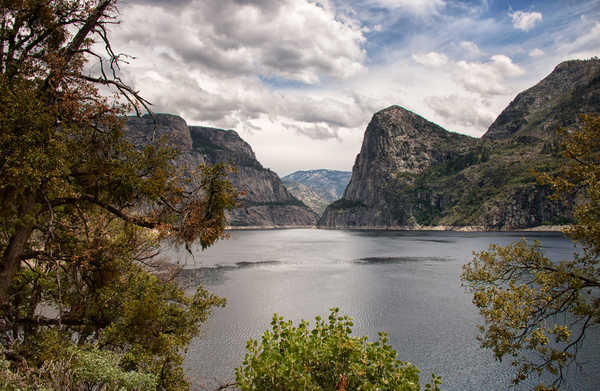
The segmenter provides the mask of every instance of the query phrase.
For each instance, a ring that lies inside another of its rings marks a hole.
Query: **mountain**
[[[257,159],[251,147],[235,131],[207,127],[189,126],[181,117],[168,114],[154,114],[154,119],[148,115],[141,117],[129,117],[126,123],[125,133],[136,145],[143,145],[153,137],[158,138],[165,136],[169,144],[180,152],[176,162],[181,168],[188,169],[199,164],[214,164],[222,162],[232,162],[237,170],[229,175],[229,179],[236,190],[242,193],[241,206],[231,211],[228,216],[229,224],[233,226],[265,226],[272,227],[295,226],[314,226],[318,216],[304,204],[289,193],[277,175],[272,171],[263,167]]]
[[[449,132],[413,113],[398,106],[393,106],[376,113],[367,127],[362,147],[353,167],[352,178],[341,199],[328,207],[319,220],[319,227],[368,227],[475,226],[495,230],[508,230],[543,225],[571,223],[574,200],[566,199],[561,202],[548,199],[551,189],[538,183],[534,172],[554,173],[560,166],[558,126],[573,130],[580,125],[579,115],[583,113],[600,114],[600,59],[582,61],[569,61],[558,65],[552,73],[535,86],[519,94],[500,115],[480,140]]]
[[[282,180],[288,190],[297,198],[302,201],[313,210],[320,215],[330,203],[341,198],[346,187],[350,180],[352,172],[343,171],[320,169],[319,170],[297,171],[282,178]]]
[[[567,61],[558,65],[551,74],[534,86],[519,94],[500,115],[489,128],[482,138],[486,140],[507,140],[531,142],[543,140],[552,140],[555,136],[557,127],[575,127],[580,124],[579,114],[599,113],[600,109],[600,60],[596,59]]]

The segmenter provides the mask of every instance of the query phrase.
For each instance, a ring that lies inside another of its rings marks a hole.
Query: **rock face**
[[[190,126],[180,117],[168,114],[155,114],[153,119],[148,115],[141,117],[130,117],[126,124],[126,135],[135,143],[140,145],[149,141],[153,135],[157,138],[165,136],[170,146],[176,148],[180,153],[176,161],[178,165],[186,168],[201,164],[214,164],[222,162],[231,162],[238,170],[230,175],[229,179],[236,190],[243,194],[241,198],[242,206],[231,211],[228,216],[230,225],[235,226],[277,227],[290,226],[311,226],[316,224],[317,215],[301,202],[289,193],[277,175],[270,170],[263,167],[257,160],[251,148],[235,131],[204,127]]]
[[[282,180],[286,187],[294,196],[302,201],[314,211],[321,214],[329,204],[341,198],[346,187],[350,180],[352,172],[343,171],[320,169],[319,170],[297,171],[282,178]]]
[[[560,163],[557,127],[575,128],[580,125],[579,114],[584,113],[600,114],[600,60],[571,61],[560,64],[552,73],[538,84],[518,95],[491,126],[481,140],[451,133],[404,109],[394,106],[376,113],[366,130],[362,147],[353,167],[352,177],[342,199],[329,206],[319,220],[319,227],[412,227],[440,225],[445,226],[479,226],[489,229],[506,230],[571,222],[574,200],[553,201],[548,198],[550,190],[538,183],[532,171],[552,173],[559,169]]]
[[[563,62],[556,67],[553,72],[536,85],[519,94],[500,115],[489,128],[482,138],[490,140],[502,140],[524,138],[532,142],[531,138],[546,140],[552,139],[558,126],[565,127],[577,126],[580,122],[579,114],[597,114],[600,110],[600,60],[576,60]]]
[[[355,161],[350,182],[347,187],[341,200],[329,206],[320,220],[319,225],[334,227],[368,226],[372,227],[403,226],[413,224],[409,212],[404,216],[397,216],[395,203],[389,203],[389,193],[394,191],[390,187],[394,181],[407,175],[417,174],[428,168],[444,161],[449,160],[466,153],[478,141],[470,137],[449,132],[429,121],[399,106],[393,106],[376,113],[373,117],[366,130],[361,150]]]

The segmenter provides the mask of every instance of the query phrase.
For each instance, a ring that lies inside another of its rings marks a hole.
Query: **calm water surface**
[[[295,230],[233,231],[229,240],[222,241],[193,258],[181,251],[168,250],[167,255],[186,267],[181,280],[191,293],[200,284],[229,301],[226,308],[217,310],[203,328],[203,333],[190,344],[185,363],[186,372],[195,390],[207,389],[234,379],[233,369],[241,364],[245,351],[245,343],[250,338],[259,338],[269,327],[273,312],[292,320],[313,319],[318,314],[326,316],[330,307],[339,307],[341,312],[355,318],[355,335],[367,335],[374,341],[379,331],[386,331],[401,360],[410,361],[422,370],[422,379],[427,380],[432,372],[443,377],[443,388],[448,391],[473,390],[507,390],[513,372],[509,364],[495,361],[491,351],[481,349],[475,339],[477,325],[481,319],[459,281],[462,266],[472,258],[472,252],[487,249],[491,243],[507,244],[523,237],[530,241],[539,240],[547,255],[554,260],[568,259],[575,250],[572,243],[559,233],[481,233],[346,231],[299,229]],[[583,372],[570,368],[566,390],[600,390],[600,332],[587,338],[582,358],[585,365]],[[532,389],[529,384],[517,389]]]

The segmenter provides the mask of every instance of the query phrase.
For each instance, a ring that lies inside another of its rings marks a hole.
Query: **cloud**
[[[167,1],[161,0],[121,0],[119,5],[124,5],[139,4],[152,6],[173,7],[178,7],[187,5],[193,2],[193,0],[171,0]]]
[[[355,24],[336,18],[335,10],[326,1],[318,2],[302,0],[213,0],[177,1],[182,5],[188,5],[185,12],[165,7],[147,7],[159,3],[151,0],[137,0],[122,10],[122,24],[114,29],[129,46],[141,51],[152,47],[155,53],[167,56],[174,62],[184,63],[215,75],[259,75],[266,78],[290,80],[313,85],[324,78],[347,78],[362,70],[366,54],[362,47],[365,39],[360,28]],[[138,26],[150,26],[142,30]]]
[[[337,131],[329,127],[316,124],[302,124],[298,125],[290,123],[283,124],[285,128],[293,130],[297,132],[297,134],[302,135],[314,140],[325,140],[333,138],[339,139],[339,135]]]
[[[465,53],[466,56],[470,58],[475,58],[479,57],[483,54],[481,50],[474,42],[470,41],[461,41],[459,45],[461,49],[463,49]]]
[[[538,12],[531,12],[517,11],[509,14],[513,22],[513,26],[518,29],[525,31],[528,31],[534,28],[536,24],[542,21],[542,14]]]
[[[497,114],[489,107],[489,103],[476,98],[453,94],[445,96],[432,96],[425,98],[425,103],[439,116],[456,131],[463,131],[466,129],[477,129],[481,134],[488,128],[495,118]]]
[[[600,22],[596,22],[590,26],[585,23],[586,31],[572,41],[567,41],[558,47],[558,50],[562,53],[571,57],[583,58],[600,55]]]
[[[391,9],[400,9],[408,11],[418,15],[425,15],[436,14],[446,6],[446,0],[374,0],[373,2],[383,7]]]
[[[479,62],[473,62],[459,61],[457,78],[460,84],[468,91],[475,92],[487,97],[495,95],[499,95],[507,93],[505,79],[522,75],[525,71],[520,67],[512,62],[510,58],[504,55],[495,55],[490,58],[491,61],[485,63]]]
[[[528,55],[531,57],[539,57],[545,54],[546,53],[542,50],[538,48],[535,48],[529,52]]]
[[[423,65],[434,67],[438,67],[444,65],[448,63],[448,57],[443,54],[435,52],[431,52],[426,54],[418,54],[416,53],[412,55],[412,59],[416,62]]]
[[[372,112],[373,106],[369,99],[352,92],[333,91],[323,92],[317,85],[325,81],[343,80],[363,71],[366,54],[362,46],[365,40],[361,24],[346,15],[341,18],[327,1],[297,0],[177,0],[178,9],[170,8],[165,1],[149,0],[129,0],[121,9],[122,23],[113,28],[113,46],[137,58],[123,73],[153,104],[153,110],[182,115],[189,122],[256,132],[255,120],[268,118],[267,123],[277,123],[280,128],[287,128],[307,138],[316,139],[338,138],[341,130],[362,126]],[[139,26],[152,26],[145,29]]]

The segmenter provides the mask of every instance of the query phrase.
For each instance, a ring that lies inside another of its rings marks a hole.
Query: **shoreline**
[[[307,225],[283,225],[279,226],[273,225],[266,225],[262,226],[227,226],[225,230],[230,231],[257,230],[275,230],[298,229],[311,229],[334,230],[361,230],[384,231],[437,231],[460,232],[561,232],[569,225],[546,225],[522,228],[502,229],[492,229],[481,226],[390,226],[364,226],[358,227],[354,226],[336,227],[311,226]]]

